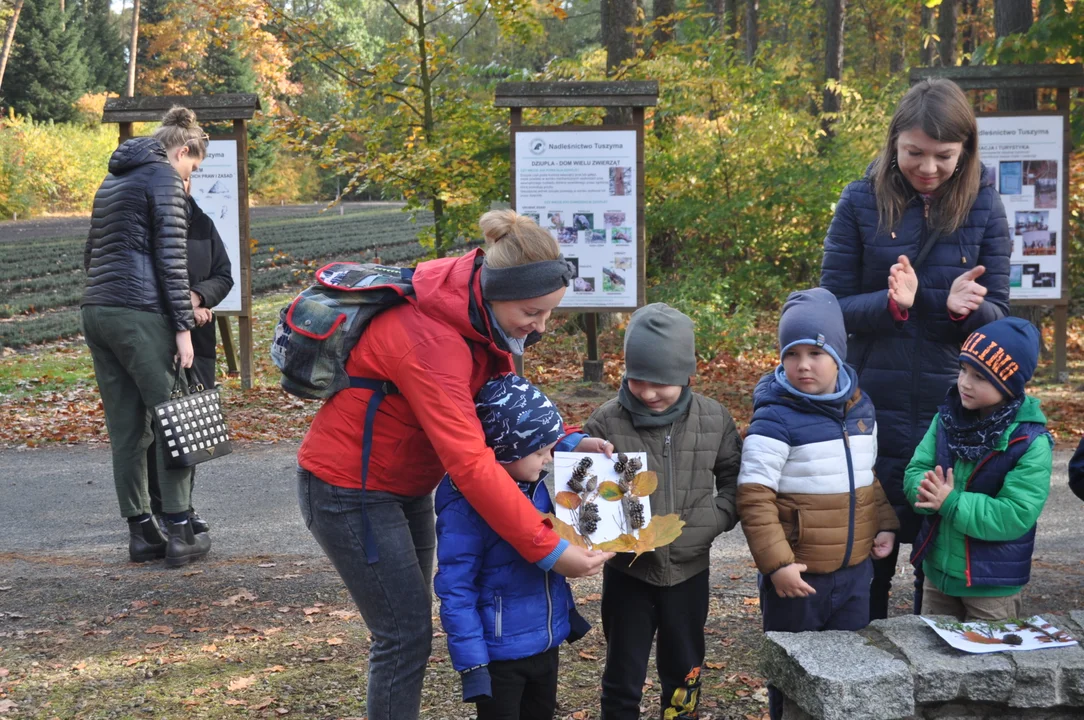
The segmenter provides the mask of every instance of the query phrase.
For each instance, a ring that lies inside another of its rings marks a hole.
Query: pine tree
[[[86,3],[83,39],[83,45],[88,68],[88,89],[93,92],[110,92],[120,94],[125,90],[126,70],[125,42],[118,26],[118,19],[113,16],[109,0],[82,0]]]
[[[6,75],[3,89],[4,99],[19,114],[31,116],[38,120],[70,121],[76,114],[74,103],[86,92],[88,76],[86,60],[80,41],[83,29],[78,12],[68,12],[66,22],[59,5],[55,0],[26,0],[20,20],[15,45]]]

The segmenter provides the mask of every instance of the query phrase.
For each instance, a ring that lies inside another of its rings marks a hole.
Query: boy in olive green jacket
[[[910,559],[926,573],[921,610],[924,615],[952,615],[963,621],[998,621],[1021,616],[1020,592],[1029,579],[1037,522],[1049,493],[1053,443],[1037,399],[1025,395],[1025,386],[1037,364],[1040,338],[1034,325],[1022,319],[1011,317],[992,322],[973,333],[961,348],[959,378],[908,465],[904,481],[906,495],[918,513],[926,515]]]

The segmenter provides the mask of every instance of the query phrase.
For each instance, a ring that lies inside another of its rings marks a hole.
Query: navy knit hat
[[[1023,394],[1027,383],[1036,369],[1040,350],[1040,333],[1033,324],[1021,318],[1006,317],[981,327],[970,335],[961,348],[959,359],[975,368],[1008,398],[1014,398]]]
[[[506,464],[519,460],[559,440],[564,434],[564,423],[556,408],[547,396],[525,379],[514,374],[508,374],[489,382],[481,389],[476,398],[476,409],[485,433],[487,445],[493,449],[498,462]]]
[[[847,353],[847,335],[843,316],[838,300],[830,291],[822,288],[813,289],[791,293],[783,307],[778,329],[778,338],[781,358],[792,347],[799,344],[812,345],[824,348],[842,369]]]

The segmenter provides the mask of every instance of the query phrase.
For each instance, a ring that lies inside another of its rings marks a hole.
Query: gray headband
[[[542,261],[500,269],[492,268],[484,260],[481,271],[481,282],[483,298],[488,301],[521,300],[544,296],[568,286],[575,274],[574,266],[559,255],[557,259]]]

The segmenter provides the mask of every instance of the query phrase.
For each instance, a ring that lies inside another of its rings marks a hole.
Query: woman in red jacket
[[[337,393],[319,410],[298,452],[298,494],[303,519],[347,585],[372,636],[367,702],[369,720],[409,720],[418,716],[424,674],[431,648],[432,626],[431,583],[434,563],[435,535],[432,493],[446,471],[485,521],[527,560],[571,578],[597,573],[612,553],[589,552],[563,542],[493,457],[476,414],[473,398],[487,380],[513,370],[512,354],[518,354],[545,329],[547,319],[560,302],[573,274],[550,233],[510,209],[485,213],[480,222],[489,250],[420,263],[412,279],[416,297],[375,317],[346,361],[349,375],[390,381],[399,391],[384,398],[374,419],[366,487],[362,491],[362,436],[371,390],[350,388]],[[611,450],[603,440],[587,438],[576,449],[585,453]]]

